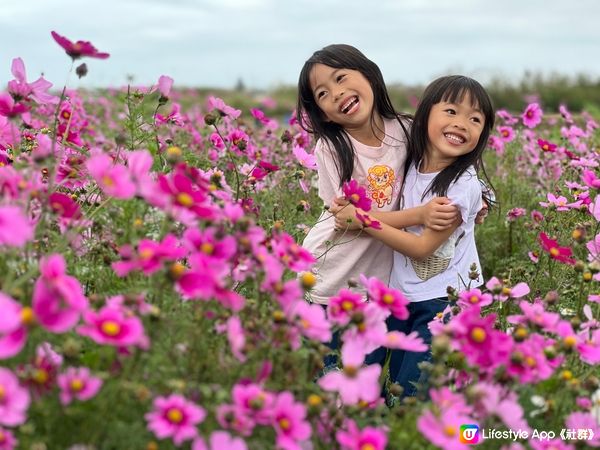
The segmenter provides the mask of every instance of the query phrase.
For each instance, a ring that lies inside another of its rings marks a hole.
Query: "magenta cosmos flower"
[[[17,448],[18,440],[14,436],[11,431],[0,427],[0,450],[12,450]]]
[[[141,320],[124,308],[112,306],[105,306],[100,311],[96,312],[90,310],[84,313],[84,318],[85,324],[77,328],[77,332],[83,336],[87,336],[99,344],[123,347],[142,343],[144,339],[144,329]]]
[[[535,128],[542,120],[543,112],[538,103],[530,103],[526,108],[521,117],[524,125],[529,128]]]
[[[58,376],[57,382],[60,389],[60,400],[63,405],[67,405],[75,399],[82,401],[88,400],[96,395],[100,389],[103,383],[100,378],[92,376],[89,369],[85,367],[78,368],[70,367],[64,373]]]
[[[401,320],[404,320],[408,318],[409,314],[407,307],[409,302],[400,291],[390,288],[384,283],[375,277],[367,278],[361,273],[360,278],[361,282],[367,290],[369,300],[377,304],[382,308],[391,312],[391,314]]]
[[[36,282],[34,288],[32,304],[35,315],[38,321],[43,327],[52,332],[59,333],[65,332],[72,328],[78,321],[81,313],[88,309],[88,303],[81,286],[77,279],[66,274],[66,266],[63,256],[59,254],[54,254],[47,257],[42,258],[40,262],[40,269],[41,275]]]
[[[175,445],[179,446],[185,441],[193,439],[197,437],[198,433],[196,426],[204,420],[206,413],[204,409],[189,401],[181,395],[174,394],[167,397],[156,397],[153,403],[153,410],[145,415],[148,425],[148,429],[154,433],[158,439],[172,438]]]
[[[26,420],[26,412],[30,403],[30,397],[28,391],[20,386],[18,379],[10,370],[0,367],[0,425],[11,426],[22,425]]]
[[[27,338],[27,333],[24,324],[31,315],[31,308],[25,309],[15,300],[1,292],[0,293],[0,310],[2,313],[0,316],[0,359],[4,359],[12,357],[19,353],[24,346]]]
[[[357,208],[359,208],[365,211],[369,211],[371,208],[371,199],[367,195],[366,189],[360,185],[356,180],[353,179],[343,184],[342,189],[346,199],[353,205]]]
[[[38,78],[34,83],[28,83],[27,80],[25,66],[21,58],[14,58],[12,64],[11,71],[15,79],[8,82],[8,91],[17,101],[24,100],[26,101],[32,99],[38,104],[53,103],[57,103],[58,98],[46,92],[52,87],[52,83],[48,82],[42,77]]]
[[[543,250],[550,254],[551,258],[563,263],[571,265],[575,264],[575,261],[572,257],[572,249],[569,247],[563,247],[559,246],[557,241],[549,238],[545,233],[541,232],[539,236],[539,240]]]
[[[131,179],[129,172],[124,165],[115,163],[108,154],[99,153],[90,157],[86,163],[86,167],[91,175],[106,195],[121,199],[130,199],[136,194],[136,186]]]
[[[65,51],[73,60],[75,60],[85,56],[93,58],[104,59],[108,58],[110,55],[106,53],[99,52],[90,42],[81,40],[74,43],[68,39],[60,35],[54,31],[50,32],[54,39]]]

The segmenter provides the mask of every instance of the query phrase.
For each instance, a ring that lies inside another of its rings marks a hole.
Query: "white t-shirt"
[[[481,185],[474,168],[470,167],[448,189],[447,196],[459,209],[462,220],[461,224],[445,243],[440,246],[430,257],[421,262],[394,251],[394,262],[390,282],[391,287],[401,290],[410,301],[423,301],[447,296],[447,287],[451,286],[460,291],[465,289],[469,282],[472,289],[483,283],[482,275],[476,280],[469,280],[470,267],[474,262],[480,275],[481,269],[474,237],[475,218],[482,206],[482,196]],[[422,196],[438,173],[419,173],[413,165],[407,173],[400,206],[404,209],[421,205],[429,201],[434,196],[429,192],[422,200]],[[420,235],[424,226],[407,227],[406,231]]]
[[[303,244],[318,260],[313,269],[317,279],[316,285],[310,292],[310,299],[316,303],[324,304],[342,288],[348,288],[348,279],[357,280],[361,273],[368,277],[376,277],[388,284],[393,260],[393,250],[364,232],[356,231],[334,232],[335,223],[331,213],[324,211],[316,224],[305,237]],[[406,156],[406,138],[398,121],[384,119],[386,137],[380,147],[372,147],[365,145],[350,137],[355,150],[354,170],[351,176],[365,189],[372,200],[372,211],[389,211],[398,209],[398,203]],[[316,145],[315,153],[318,167],[318,185],[319,195],[325,205],[331,205],[334,198],[343,195],[340,186],[338,173],[335,164],[335,151],[320,139]],[[337,239],[341,242],[352,241],[334,247],[328,251],[330,243]],[[364,294],[364,289],[360,286],[356,290]]]

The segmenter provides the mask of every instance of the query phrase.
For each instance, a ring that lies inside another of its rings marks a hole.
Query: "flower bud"
[[[206,125],[212,125],[216,124],[218,117],[218,116],[211,112],[208,112],[204,117],[204,121]]]

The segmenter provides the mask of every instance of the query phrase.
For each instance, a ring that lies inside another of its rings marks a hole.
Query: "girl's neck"
[[[419,172],[424,173],[435,173],[440,172],[453,163],[457,158],[436,158],[428,151],[421,162],[419,169]]]
[[[381,115],[375,114],[372,119],[372,120],[361,126],[356,128],[349,127],[345,127],[344,130],[357,141],[365,145],[373,147],[379,147],[383,141],[385,136],[385,128],[383,119]]]

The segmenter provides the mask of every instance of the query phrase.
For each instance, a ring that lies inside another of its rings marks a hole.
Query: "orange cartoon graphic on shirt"
[[[393,196],[395,178],[394,171],[389,166],[381,165],[376,165],[369,168],[367,180],[369,184],[368,189],[371,194],[371,198],[376,202],[378,207],[381,208],[387,204],[391,204]]]

